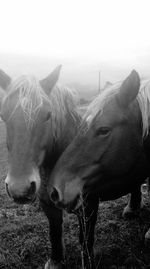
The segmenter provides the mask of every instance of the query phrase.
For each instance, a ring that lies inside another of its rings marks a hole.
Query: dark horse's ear
[[[58,66],[54,69],[54,70],[49,76],[44,79],[40,81],[40,83],[45,92],[49,95],[51,91],[57,82],[59,77],[61,68],[62,66],[60,65]]]
[[[4,71],[0,69],[0,87],[4,90],[6,90],[9,85],[11,81],[11,79]]]
[[[134,70],[130,73],[130,74],[123,82],[120,88],[120,90],[117,96],[117,101],[118,99],[119,104],[122,108],[126,108],[136,97],[139,91],[140,85],[140,78],[138,73]]]

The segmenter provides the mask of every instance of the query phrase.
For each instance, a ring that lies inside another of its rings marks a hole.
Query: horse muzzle
[[[8,186],[10,185],[6,183],[5,185],[8,196],[14,200],[14,202],[21,204],[25,204],[30,203],[34,201],[36,197],[36,184],[35,182],[31,182],[30,186],[28,189],[27,187],[25,191],[20,192],[15,189],[15,190],[11,187],[13,186]]]
[[[80,195],[79,194],[74,198],[75,199],[67,202],[62,198],[62,197],[57,189],[53,187],[51,190],[50,194],[50,198],[51,200],[55,205],[57,207],[61,209],[63,209],[67,211],[69,213],[74,213],[74,211],[80,207],[81,203]]]
[[[33,175],[26,177],[28,176],[18,178],[14,177],[9,174],[8,174],[5,180],[5,183],[6,191],[10,198],[12,198],[16,203],[23,204],[30,203],[35,200],[36,195],[37,191],[37,187],[38,185],[36,181],[36,178],[32,176]]]

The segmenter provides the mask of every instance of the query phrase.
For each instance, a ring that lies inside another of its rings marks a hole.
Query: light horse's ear
[[[58,65],[60,66],[57,66],[54,70],[49,76],[44,79],[40,81],[40,83],[42,87],[47,94],[48,95],[49,95],[51,91],[57,82],[60,74],[60,72],[62,65]]]
[[[117,95],[117,99],[119,103],[119,105],[123,108],[127,108],[131,102],[135,99],[138,94],[140,87],[140,78],[138,73],[134,70],[130,73],[130,74],[123,82],[121,86],[118,94]]]
[[[4,97],[6,93],[8,87],[11,82],[11,78],[2,70],[0,68],[0,110],[1,108],[1,104]]]
[[[0,69],[0,87],[4,90],[6,90],[8,87],[11,81],[11,79],[4,71]]]

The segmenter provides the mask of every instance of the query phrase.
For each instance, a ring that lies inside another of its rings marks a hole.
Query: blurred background
[[[137,70],[142,78],[146,78],[150,76],[150,40],[149,27],[150,23],[149,12],[150,3],[146,0],[128,0],[124,1],[114,0],[92,0],[74,0],[57,0],[53,1],[49,0],[11,0],[0,1],[0,68],[13,77],[23,74],[31,73],[41,78],[49,74],[56,65],[62,64],[63,66],[59,82],[71,85],[76,88],[82,98],[88,99],[94,96],[110,82],[112,83],[124,79],[133,68]]]

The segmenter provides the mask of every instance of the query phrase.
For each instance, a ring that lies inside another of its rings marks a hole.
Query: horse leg
[[[90,195],[92,194],[89,195],[83,199],[82,208],[81,208],[79,213],[78,216],[80,228],[79,239],[81,246],[82,250],[81,251],[82,264],[82,268],[92,269],[95,268],[94,261],[93,245],[94,243],[94,230],[97,218],[98,207],[99,203],[99,197],[94,195]]]
[[[137,185],[137,187],[136,185],[134,191],[131,192],[129,200],[127,205],[124,209],[123,213],[123,217],[130,218],[130,217],[134,217],[138,215],[139,215],[140,210],[142,207],[141,190],[141,185]]]
[[[145,235],[145,242],[146,244],[150,245],[150,228],[149,228]],[[150,198],[150,178],[149,176],[147,180],[148,186],[148,194]]]
[[[51,257],[47,262],[45,265],[45,269],[62,269],[63,267],[63,251],[62,232],[62,224],[63,220],[62,215],[62,210],[59,209],[55,207],[53,203],[49,200],[50,201],[44,201],[40,199],[40,201],[42,208],[48,219],[49,223],[49,232],[51,244]]]

